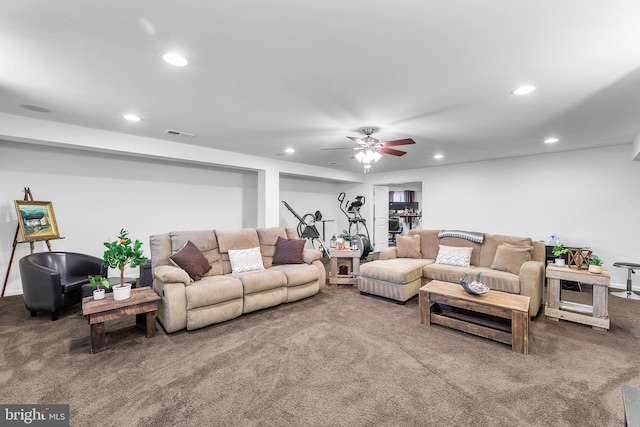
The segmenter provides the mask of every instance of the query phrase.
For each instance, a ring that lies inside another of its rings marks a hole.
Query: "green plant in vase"
[[[343,230],[341,234],[340,233],[339,238],[343,239],[343,241],[350,241],[352,236],[351,235],[349,231],[345,230]]]
[[[108,249],[104,251],[103,260],[105,266],[120,270],[120,285],[116,285],[124,288],[124,271],[128,266],[134,268],[144,264],[148,258],[144,256],[141,249],[143,243],[138,240],[132,241],[128,236],[127,230],[121,229],[117,240],[112,242],[104,242],[104,246]]]
[[[603,269],[602,264],[602,260],[596,255],[591,255],[589,260],[589,264],[588,268],[589,272],[596,274],[598,274],[602,273]]]
[[[99,291],[101,290],[101,286],[103,286],[108,289],[110,286],[110,284],[107,278],[97,275],[89,275],[88,279],[90,283],[95,290]]]
[[[565,248],[563,244],[558,244],[554,246],[552,250],[553,254],[556,258],[555,264],[559,265],[563,265],[565,264],[565,260],[560,257],[565,254],[570,250],[567,248]]]

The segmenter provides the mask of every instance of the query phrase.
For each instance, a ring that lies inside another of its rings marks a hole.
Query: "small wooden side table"
[[[610,284],[610,276],[607,270],[603,270],[601,274],[594,274],[585,269],[579,269],[549,264],[546,269],[546,276],[548,280],[547,301],[545,308],[545,317],[557,321],[561,319],[589,325],[596,330],[606,331],[611,327],[608,312],[608,288]],[[592,285],[592,305],[588,305],[560,300],[561,287],[560,280],[572,281]]]
[[[360,258],[361,254],[360,250],[340,250],[330,249],[329,253],[330,257],[330,270],[329,285],[350,284],[352,285],[357,284],[357,279],[359,272]],[[338,275],[337,258],[352,258],[352,273],[347,275]]]
[[[87,317],[91,330],[91,353],[96,353],[105,350],[105,322],[109,320],[113,320],[130,315],[136,315],[136,324],[146,325],[146,336],[149,338],[155,336],[156,332],[155,319],[155,313],[160,297],[152,288],[148,287],[131,289],[131,298],[124,300],[113,300],[113,293],[106,294],[104,299],[98,300],[94,300],[92,296],[83,298],[82,303],[83,315]]]

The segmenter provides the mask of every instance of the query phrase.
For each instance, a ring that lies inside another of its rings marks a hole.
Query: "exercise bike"
[[[349,231],[352,240],[356,239],[359,248],[362,250],[361,259],[366,259],[368,254],[372,251],[369,232],[366,224],[366,220],[361,216],[360,209],[364,205],[366,200],[364,196],[357,196],[353,202],[345,201],[346,196],[345,192],[341,192],[338,197],[340,204],[340,208],[347,217],[349,222]],[[353,227],[355,227],[355,231],[351,232]],[[364,230],[365,234],[360,231]]]

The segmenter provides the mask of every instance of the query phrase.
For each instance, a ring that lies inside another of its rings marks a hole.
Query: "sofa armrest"
[[[397,248],[395,247],[390,247],[383,249],[380,253],[379,258],[380,260],[393,259],[397,258]]]
[[[521,289],[520,294],[530,297],[530,316],[532,317],[536,316],[541,306],[542,302],[545,274],[544,263],[537,261],[527,261],[521,265],[519,277]]]
[[[322,252],[314,249],[304,249],[303,252],[303,259],[306,264],[311,264],[315,261],[321,260],[323,255]]]
[[[189,285],[192,281],[190,277],[186,271],[178,267],[174,266],[164,265],[156,267],[153,271],[154,279],[160,282],[165,283],[181,283],[185,285],[185,286]]]

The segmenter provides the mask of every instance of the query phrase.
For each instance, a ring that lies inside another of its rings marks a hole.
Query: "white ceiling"
[[[354,171],[363,171],[349,150],[320,151],[324,148],[355,146],[346,136],[359,136],[361,127],[379,127],[376,137],[382,140],[413,138],[417,145],[400,147],[410,153],[402,157],[384,156],[371,170],[377,172],[630,143],[640,132],[640,0],[417,0],[413,1],[345,0],[340,1],[258,0],[217,1],[203,0],[114,0],[101,2],[82,0],[3,0],[0,9],[0,112],[280,159]],[[180,52],[190,61],[187,67],[174,67],[162,62],[161,55],[170,51]],[[511,90],[524,83],[537,85],[538,90],[527,96],[512,96]],[[167,128],[195,134],[193,138],[165,135]],[[138,123],[126,122],[121,116],[132,111],[144,119]],[[552,146],[541,141],[552,134],[561,140]],[[51,112],[35,112],[22,105],[42,106]],[[296,154],[284,155],[285,147],[294,147]],[[446,156],[441,160],[432,159],[437,152]]]

